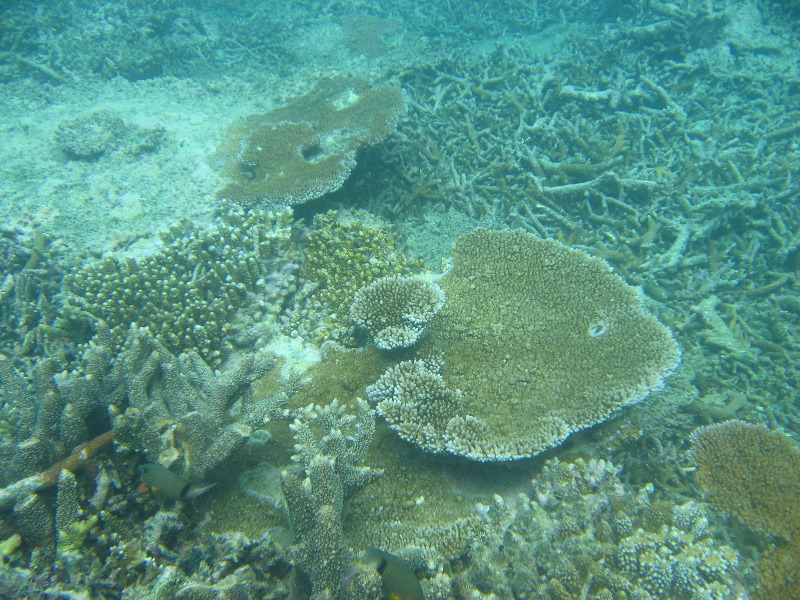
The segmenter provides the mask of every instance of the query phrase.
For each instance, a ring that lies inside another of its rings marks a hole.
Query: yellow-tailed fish
[[[406,561],[392,554],[376,548],[368,548],[365,552],[362,560],[355,562],[349,566],[345,573],[343,585],[347,585],[355,576],[369,569],[375,569],[381,577],[383,600],[424,600],[424,594],[419,581]]]
[[[171,471],[161,464],[153,463],[148,463],[137,467],[142,479],[151,491],[161,496],[175,500],[191,500],[215,486],[217,484],[196,483]]]

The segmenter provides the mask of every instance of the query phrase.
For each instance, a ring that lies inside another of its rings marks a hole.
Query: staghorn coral
[[[382,470],[358,465],[363,461],[365,454],[373,439],[375,427],[375,412],[366,402],[358,398],[355,403],[356,414],[352,415],[347,412],[347,406],[334,399],[330,404],[323,406],[312,404],[298,410],[291,426],[295,439],[293,461],[301,465],[308,465],[315,456],[324,455],[333,459],[336,473],[341,480],[345,496],[370,483],[383,474]],[[315,430],[322,434],[318,439]]]
[[[789,539],[798,537],[800,533],[800,450],[784,433],[770,430],[766,427],[737,420],[731,420],[697,429],[692,436],[692,455],[697,466],[696,479],[706,491],[708,502],[718,509],[739,519],[752,528]]]
[[[248,295],[258,291],[283,255],[289,244],[291,211],[287,209],[245,211],[239,207],[224,205],[213,223],[203,228],[183,222],[162,235],[163,247],[152,253],[137,259],[112,255],[80,269],[66,277],[67,299],[58,326],[67,337],[97,326],[98,320],[108,323],[116,351],[120,348],[132,323],[149,328],[155,338],[172,353],[194,350],[211,364],[219,364],[229,346],[224,337],[235,331],[230,322],[235,312],[249,302]]]
[[[426,325],[441,308],[444,303],[444,294],[438,285],[418,277],[389,276],[378,279],[357,291],[350,309],[350,315],[357,324],[369,330],[379,348],[387,350],[411,346],[418,340]]]
[[[343,525],[344,498],[381,475],[383,471],[356,465],[361,461],[374,433],[374,413],[365,401],[357,401],[355,417],[346,413],[345,407],[334,400],[329,406],[310,405],[299,411],[292,426],[295,442],[294,466],[281,472],[282,486],[288,509],[294,543],[290,553],[303,572],[295,574],[294,596],[300,597],[301,589],[310,586],[312,599],[335,598],[355,598],[356,588],[343,588],[341,584],[346,567],[353,554],[345,543]],[[317,439],[312,429],[323,429],[323,435]]]
[[[379,142],[393,129],[397,120],[404,110],[404,99],[400,89],[392,86],[371,87],[362,79],[340,76],[333,78],[321,78],[311,91],[282,107],[260,116],[250,118],[247,124],[234,134],[239,149],[228,173],[235,180],[219,192],[220,197],[248,206],[261,202],[296,205],[340,188],[355,166],[357,149]]]
[[[56,298],[63,273],[58,261],[61,249],[58,242],[44,235],[40,229],[40,224],[35,222],[0,225],[0,317],[0,342],[3,354],[16,357],[31,355],[52,355],[57,353],[46,336],[47,326],[55,317],[54,299]]]
[[[255,397],[251,384],[265,375],[276,364],[272,355],[260,354],[244,356],[237,365],[223,372],[212,370],[197,353],[189,351],[175,357],[143,328],[132,328],[124,348],[116,360],[114,376],[125,390],[125,397],[112,409],[115,438],[118,445],[144,452],[148,460],[172,467],[176,465],[190,478],[200,481],[212,470],[244,445],[256,430],[263,428],[270,419],[279,416],[286,397],[280,393],[262,398]]]
[[[679,350],[669,331],[643,309],[641,299],[606,263],[554,241],[538,239],[522,231],[492,232],[479,229],[458,239],[453,248],[454,267],[438,281],[448,300],[419,343],[417,368],[399,368],[371,389],[370,399],[379,402],[391,425],[404,436],[429,450],[456,454],[483,461],[506,460],[535,455],[562,442],[569,434],[605,420],[621,408],[640,401],[651,391],[660,388],[679,362]]]

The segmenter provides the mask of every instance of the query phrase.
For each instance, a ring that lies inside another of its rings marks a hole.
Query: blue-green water
[[[800,597],[800,405],[798,401],[800,66],[799,2],[762,0],[417,2],[81,2],[7,2],[0,9],[0,321],[0,598],[417,598],[416,578],[428,600],[658,600]],[[361,560],[370,546],[404,559],[387,571]],[[139,467],[152,462],[170,468],[170,475],[142,479]]]

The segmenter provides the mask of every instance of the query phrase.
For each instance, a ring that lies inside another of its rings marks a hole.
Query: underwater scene
[[[800,0],[48,0],[2,0],[0,15],[0,600],[800,600]]]

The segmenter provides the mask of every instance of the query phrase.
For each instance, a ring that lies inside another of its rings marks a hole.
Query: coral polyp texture
[[[411,346],[418,340],[426,325],[441,308],[444,303],[444,294],[438,285],[418,277],[389,276],[381,278],[362,288],[356,292],[350,313],[355,322],[370,331],[377,347],[387,350]]]
[[[379,142],[393,129],[405,106],[401,89],[391,86],[372,87],[361,78],[340,77],[322,78],[311,91],[281,107],[263,115],[252,117],[234,135],[238,152],[227,173],[235,180],[219,192],[220,197],[229,199],[244,205],[266,202],[300,204],[338,189],[345,181],[356,164],[356,153],[359,148]]]
[[[767,533],[788,538],[797,537],[800,532],[800,515],[797,511],[800,504],[800,450],[786,434],[736,419],[698,429],[692,436],[692,454],[697,466],[696,478],[706,491],[708,502],[720,510],[736,517],[749,526]]]
[[[738,420],[731,420],[697,429],[692,437],[692,454],[697,466],[696,478],[706,492],[708,502],[716,508],[739,519],[748,526],[783,538],[779,545],[766,551],[757,564],[758,588],[753,597],[757,600],[777,600],[800,597],[800,472],[800,450],[792,440],[780,431]]]
[[[391,393],[384,392],[385,382],[374,385],[369,398],[380,403],[393,429],[424,448],[485,461],[510,460],[534,455],[560,443],[572,433],[601,422],[625,406],[641,401],[648,393],[659,388],[679,363],[680,351],[669,330],[644,310],[639,294],[612,271],[605,262],[554,241],[540,239],[521,231],[493,232],[479,229],[458,239],[453,248],[453,268],[438,281],[448,301],[431,322],[416,354],[424,361],[433,360],[437,368],[402,369],[391,373]]]

